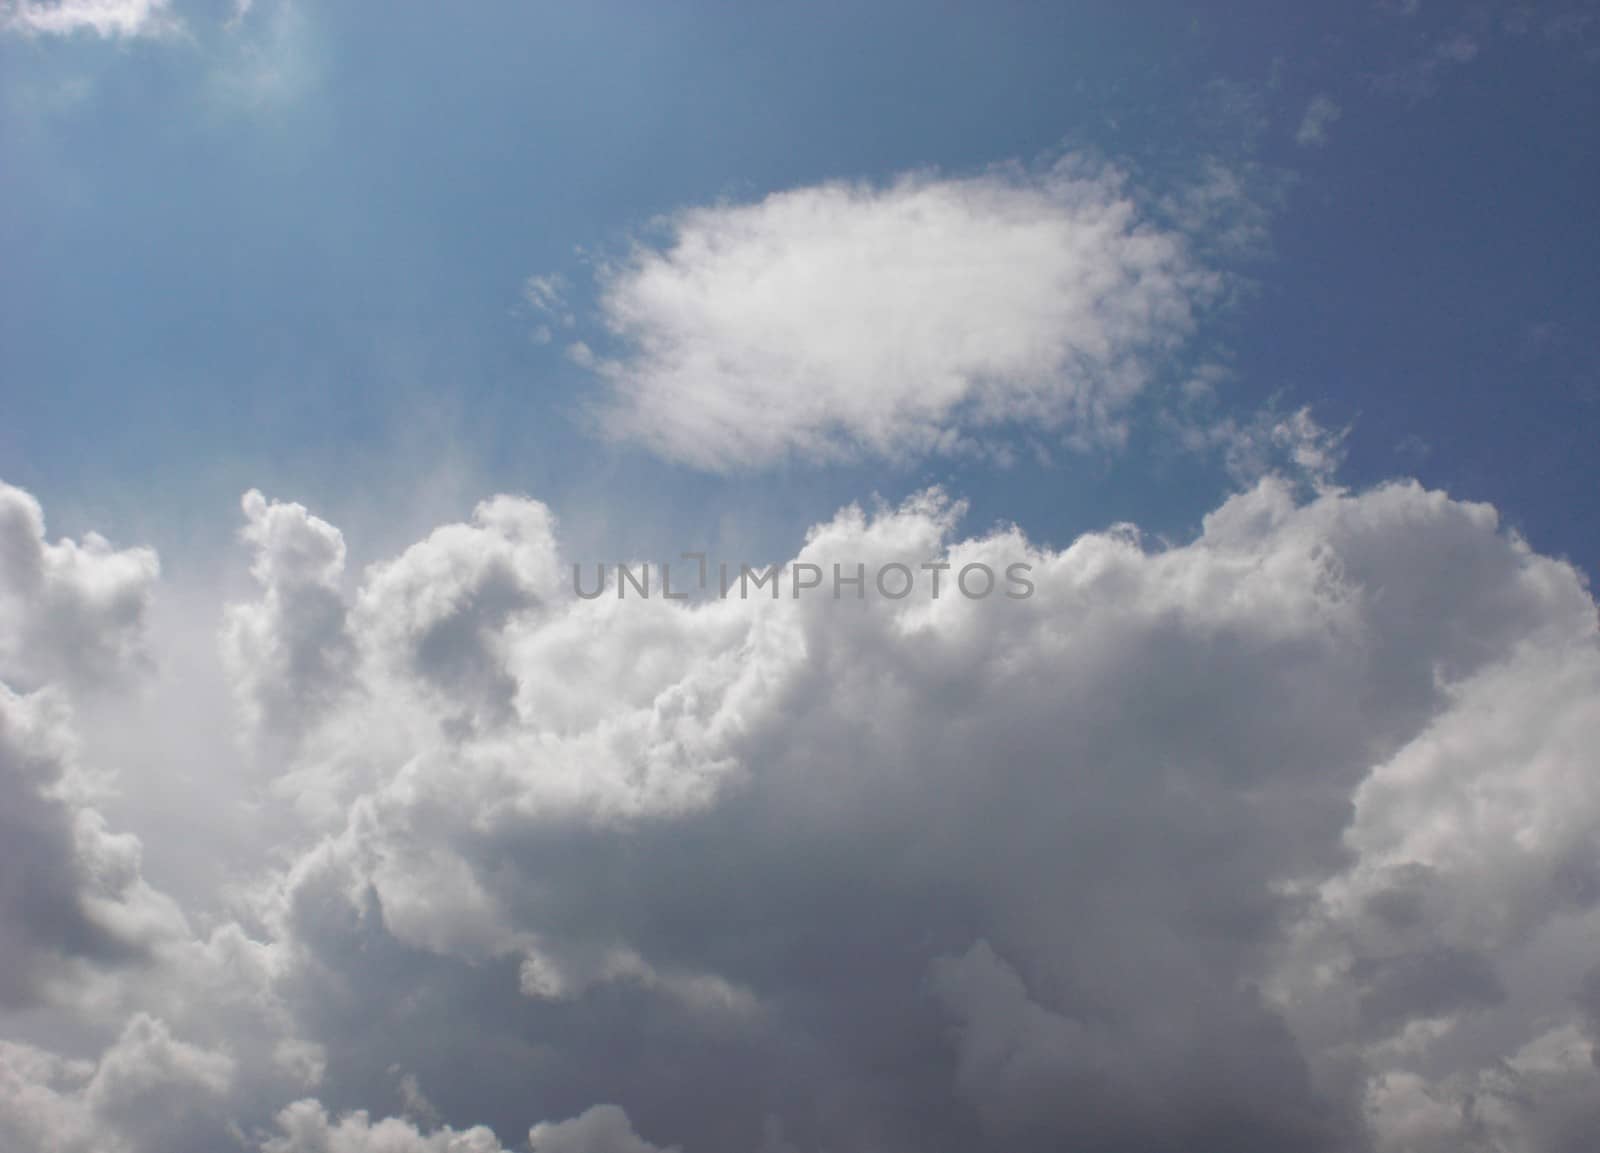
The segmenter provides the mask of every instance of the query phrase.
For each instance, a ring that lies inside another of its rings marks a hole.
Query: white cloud
[[[90,32],[104,38],[115,38],[159,35],[176,31],[180,25],[167,0],[17,0],[0,10],[6,28],[29,35],[65,35],[81,32]]]
[[[80,543],[64,539],[52,545],[46,538],[44,517],[38,502],[28,493],[0,482],[0,678],[16,687],[33,687],[58,680],[79,687],[103,684],[136,671],[144,659],[144,636],[159,565],[155,552],[142,547],[116,551],[104,537],[90,531]]]
[[[261,1153],[501,1153],[502,1147],[490,1129],[479,1126],[460,1132],[447,1127],[423,1134],[412,1122],[392,1117],[373,1122],[365,1112],[357,1111],[332,1121],[319,1101],[303,1100],[286,1107],[276,1119],[282,1134],[269,1138],[261,1147]]]
[[[459,1132],[447,1126],[425,1131],[410,1120],[393,1117],[373,1121],[366,1112],[357,1111],[332,1120],[321,1102],[306,1099],[287,1106],[276,1118],[280,1134],[269,1138],[261,1147],[261,1153],[502,1153],[503,1147],[490,1129],[480,1125]],[[669,1153],[637,1137],[625,1112],[613,1105],[595,1106],[568,1121],[536,1124],[527,1135],[533,1153]]]
[[[1357,493],[1268,477],[1216,508],[1189,545],[1153,550],[1127,525],[1046,550],[1006,527],[962,539],[959,507],[935,491],[875,513],[849,507],[807,535],[797,562],[1033,564],[1031,599],[914,596],[690,602],[572,596],[558,523],[541,503],[503,495],[343,585],[343,537],[303,508],[247,496],[245,515],[261,597],[228,616],[235,675],[255,701],[264,687],[328,683],[321,658],[289,659],[315,620],[338,621],[340,692],[309,694],[303,738],[276,752],[277,794],[242,799],[289,829],[203,938],[175,929],[155,939],[139,974],[52,1004],[46,1040],[11,1044],[0,1067],[0,1132],[27,1153],[89,1139],[120,1152],[222,1147],[224,1131],[267,1153],[492,1153],[540,1116],[529,1137],[542,1153],[781,1148],[1153,1147],[1575,1151],[1593,1112],[1600,1005],[1600,784],[1586,768],[1600,729],[1600,644],[1593,600],[1578,574],[1502,531],[1494,510],[1403,483]],[[13,816],[73,874],[81,846],[60,833],[73,804],[50,798],[70,763],[42,695],[8,697]],[[108,848],[90,871],[122,907],[137,862]],[[8,943],[22,925],[45,957],[63,952],[19,907],[0,902]],[[1321,438],[1284,418],[1287,454]],[[25,898],[50,874],[28,865]]]
[[[117,40],[160,39],[198,53],[205,66],[211,96],[236,110],[263,111],[294,101],[317,86],[324,57],[316,29],[298,0],[278,0],[258,5],[252,0],[235,0],[229,5],[213,5],[211,12],[198,12],[186,5],[187,22],[168,0],[0,0],[0,31],[26,37],[88,35]],[[82,81],[44,96],[34,95],[35,114],[56,114],[87,99],[93,94]],[[216,8],[232,8],[224,20]]]
[[[1358,1124],[1315,1103],[1351,1043],[1377,1078],[1408,1073],[1386,1026],[1441,1003],[1425,984],[1476,971],[1465,940],[1439,924],[1424,936],[1428,950],[1396,969],[1348,964],[1334,989],[1353,1014],[1354,1034],[1327,1012],[1278,1015],[1275,1003],[1238,1000],[1240,980],[1296,990],[1328,970],[1326,943],[1294,952],[1288,973],[1269,960],[1290,929],[1325,943],[1328,911],[1293,894],[1318,877],[1335,909],[1351,842],[1379,811],[1399,820],[1398,801],[1366,799],[1432,727],[1485,714],[1467,695],[1595,668],[1593,605],[1571,572],[1498,533],[1493,511],[1403,485],[1351,497],[1333,488],[1297,507],[1285,482],[1268,481],[1217,510],[1194,546],[1148,554],[1126,532],[1085,538],[1060,554],[1039,551],[1013,532],[954,542],[954,509],[934,495],[872,518],[854,510],[815,530],[797,560],[1030,560],[1039,594],[1029,601],[712,602],[577,601],[534,578],[499,608],[451,591],[509,543],[485,523],[441,530],[415,562],[373,569],[374,586],[441,589],[450,614],[395,632],[385,618],[410,619],[416,599],[361,592],[363,635],[416,637],[445,619],[473,621],[464,699],[445,694],[407,640],[385,667],[421,688],[417,707],[444,727],[416,724],[345,830],[303,863],[290,892],[372,893],[383,928],[406,946],[477,965],[517,958],[522,993],[571,1006],[620,983],[674,1003],[708,1029],[707,1004],[675,989],[740,989],[759,1010],[739,1036],[784,1028],[777,955],[725,969],[715,958],[791,932],[780,907],[711,922],[687,954],[646,927],[657,903],[738,907],[741,871],[764,887],[813,889],[840,933],[838,960],[871,971],[897,950],[901,903],[923,887],[955,891],[994,944],[934,974],[974,1045],[955,1081],[993,1130],[1080,1138],[1072,1084],[1149,1142],[1200,1132],[1145,1106],[1161,1094],[1202,1115],[1217,1101],[1234,1101],[1263,1132],[1315,1148]],[[1549,832],[1452,828],[1446,845],[1538,840],[1539,862],[1485,866],[1499,884],[1529,878],[1507,905],[1556,910],[1555,863],[1583,861],[1583,842]],[[710,892],[679,891],[646,855],[601,885],[584,876],[589,847],[638,841],[666,853]],[[1504,749],[1481,762],[1526,794],[1546,770],[1571,775],[1575,745]],[[1516,720],[1519,735],[1596,732],[1588,689],[1545,698],[1562,721]],[[1182,1036],[1239,1050],[1238,1062],[1198,1079]],[[553,550],[541,509],[505,502],[497,521]],[[447,723],[478,683],[503,683],[502,708],[475,711],[470,727]],[[814,974],[786,977],[846,1013],[855,994]],[[1472,785],[1453,753],[1437,810],[1453,812]],[[859,996],[894,1002],[923,978],[903,971],[900,986],[864,985]],[[911,875],[864,881],[888,855],[912,854]],[[852,864],[838,888],[818,875],[820,855]],[[1505,930],[1523,948],[1555,912]],[[1390,869],[1394,861],[1363,850],[1361,868]],[[1306,421],[1278,421],[1295,448]],[[1049,993],[1019,993],[1023,968]],[[1488,902],[1494,887],[1479,876],[1466,887]],[[356,699],[374,701],[405,691],[394,684]],[[1574,830],[1588,818],[1567,798]],[[946,934],[935,917],[916,932]],[[743,862],[731,877],[711,863]]]
[[[1182,415],[1166,414],[1164,421],[1185,448],[1194,453],[1218,455],[1230,476],[1241,485],[1250,485],[1263,476],[1276,473],[1301,478],[1318,488],[1331,487],[1344,457],[1344,445],[1349,429],[1331,430],[1323,427],[1305,406],[1286,415],[1270,405],[1248,419],[1213,414],[1215,396],[1209,381],[1202,377],[1186,386]]]
[[[826,460],[866,455],[901,457],[945,450],[1008,421],[1042,423],[1086,443],[1118,439],[1124,406],[1144,386],[1162,356],[1184,341],[1217,281],[1194,261],[1183,236],[1154,222],[1140,209],[1120,173],[1070,160],[1038,175],[1009,168],[966,179],[909,174],[884,187],[831,183],[774,194],[758,202],[696,208],[671,218],[663,246],[640,245],[623,261],[602,271],[601,310],[621,350],[596,366],[614,390],[602,417],[611,434],[639,441],[665,456],[707,470],[730,471],[770,465],[786,457]]]
[[[543,603],[556,594],[560,584],[550,514],[541,503],[501,495],[476,507],[471,525],[444,526],[394,560],[371,571],[357,603],[355,627],[368,635],[379,660],[399,676],[426,686],[456,708],[463,724],[497,719],[512,707],[515,683],[503,667],[502,639],[509,625],[540,612]]]
[[[340,588],[345,562],[345,546],[341,533],[297,504],[268,502],[254,489],[241,502],[248,523],[242,535],[255,551],[251,572],[263,592],[259,601],[228,606],[221,634],[222,652],[247,719],[257,733],[291,740],[317,721],[347,686],[354,654],[346,632],[346,611]]]
[[[540,1123],[529,1132],[529,1144],[534,1153],[668,1153],[637,1136],[625,1112],[613,1104],[593,1107],[573,1119],[557,1123]]]
[[[67,1061],[32,1047],[0,1042],[0,1134],[7,1138],[6,1147],[55,1153],[193,1153],[235,1144],[218,1110],[233,1079],[234,1063],[226,1054],[210,1051],[174,1038],[164,1022],[138,1013],[96,1063]]]

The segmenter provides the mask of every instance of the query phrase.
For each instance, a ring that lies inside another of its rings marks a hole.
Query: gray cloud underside
[[[538,502],[506,496],[361,573],[348,572],[340,533],[298,505],[245,498],[245,542],[256,584],[220,614],[219,662],[240,706],[236,742],[214,751],[239,800],[291,831],[249,876],[216,879],[226,917],[187,915],[141,875],[140,842],[110,826],[74,732],[92,732],[107,691],[140,692],[163,647],[140,610],[158,579],[154,556],[101,542],[47,544],[37,504],[3,489],[7,670],[0,703],[0,1147],[31,1150],[486,1153],[905,1149],[1537,1150],[1576,1153],[1600,1121],[1600,639],[1595,604],[1579,575],[1500,528],[1493,509],[1402,484],[1300,500],[1271,477],[1213,511],[1192,543],[1146,548],[1131,528],[1041,550],[1013,530],[962,539],[957,508],[936,492],[883,512],[845,511],[816,527],[795,559],[820,563],[1028,560],[1037,591],[1031,599],[736,600],[698,604],[571,596],[558,524]],[[115,653],[124,690],[79,674]]]

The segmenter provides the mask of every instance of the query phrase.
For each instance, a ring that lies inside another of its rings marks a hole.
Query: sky
[[[0,1149],[110,1153],[719,1153],[1075,1149],[1578,1153],[1600,1121],[1600,622],[1592,586],[1599,559],[1600,13],[1587,3],[1129,4],[337,4],[284,0],[0,0]],[[664,597],[698,562],[783,567],[777,595]],[[970,565],[998,574],[989,597],[952,583]],[[653,598],[620,583],[623,562],[655,581]],[[592,600],[572,578],[610,567]],[[903,598],[875,578],[904,565]]]

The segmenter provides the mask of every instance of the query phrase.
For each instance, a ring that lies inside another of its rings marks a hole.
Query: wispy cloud
[[[1303,147],[1320,147],[1326,143],[1328,128],[1342,116],[1341,107],[1326,94],[1318,94],[1309,102],[1295,135],[1296,143]]]

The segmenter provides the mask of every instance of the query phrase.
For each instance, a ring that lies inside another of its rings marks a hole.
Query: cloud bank
[[[246,494],[243,531],[255,591],[218,612],[220,665],[236,687],[238,742],[215,750],[218,773],[237,773],[237,802],[287,830],[249,877],[218,878],[214,907],[188,912],[142,877],[139,838],[100,815],[92,785],[117,765],[84,766],[73,733],[99,716],[75,652],[125,652],[132,613],[158,569],[141,551],[45,543],[36,502],[11,489],[4,604],[70,605],[74,627],[35,627],[34,609],[6,616],[6,650],[31,679],[0,695],[0,787],[4,792],[0,1144],[30,1150],[480,1153],[527,1146],[549,1151],[1181,1148],[1578,1153],[1599,1121],[1600,781],[1590,769],[1600,730],[1600,648],[1595,603],[1579,574],[1503,530],[1493,509],[1404,482],[1352,493],[1325,482],[1309,499],[1271,475],[1219,505],[1190,544],[1156,549],[1123,525],[1050,551],[1010,528],[963,537],[960,505],[931,490],[894,509],[845,509],[807,534],[796,563],[1032,563],[1035,596],[671,601],[572,596],[559,523],[537,500],[499,495],[393,557],[348,574],[342,534],[301,506]]]

